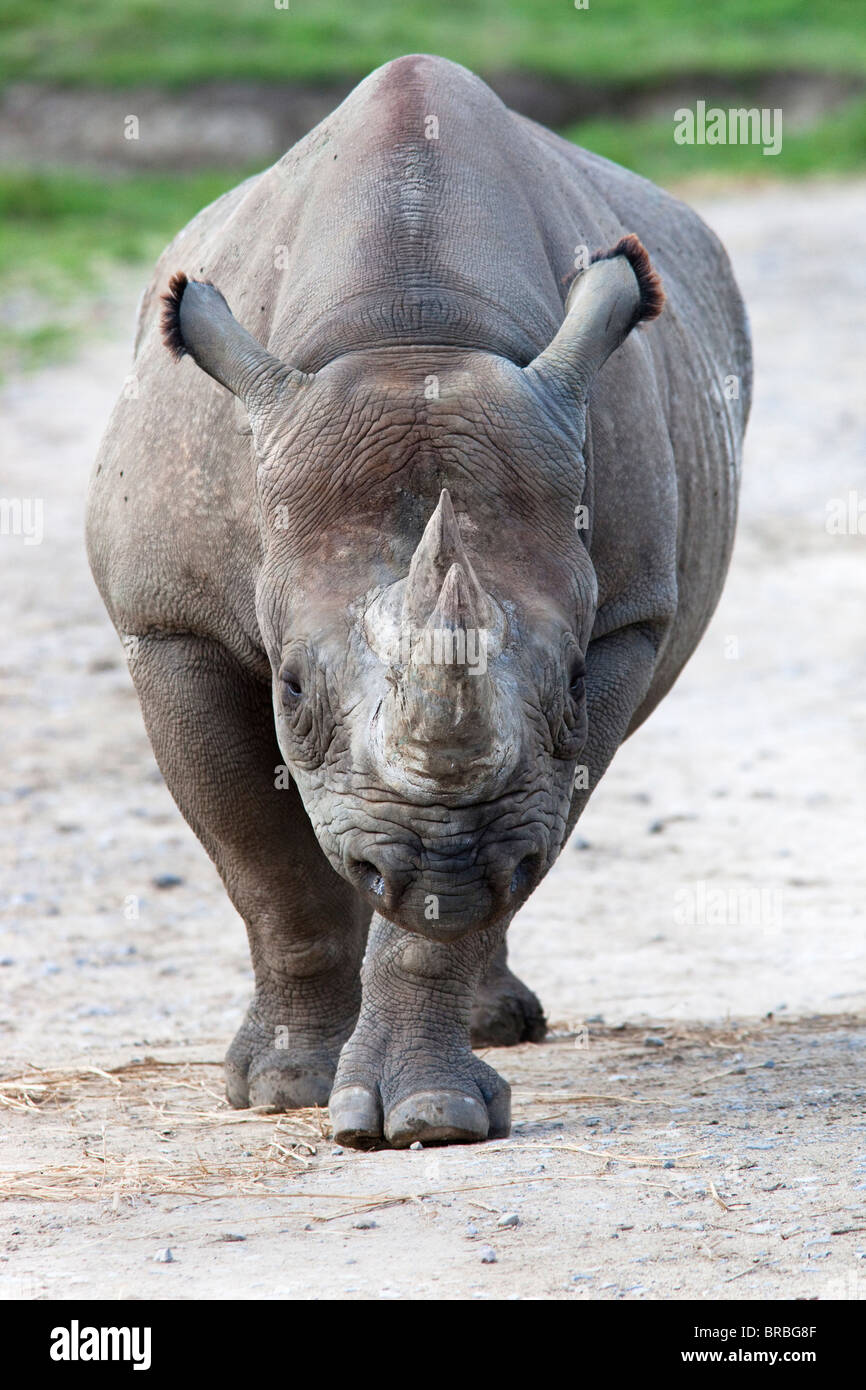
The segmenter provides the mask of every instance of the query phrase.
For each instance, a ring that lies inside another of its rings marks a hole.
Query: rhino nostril
[[[510,891],[512,895],[519,893],[530,884],[536,875],[538,860],[537,854],[527,854],[518,864],[513,874],[510,885]]]

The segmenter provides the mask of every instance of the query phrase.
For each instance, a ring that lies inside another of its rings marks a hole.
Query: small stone
[[[344,1149],[340,1146],[334,1146],[331,1151],[333,1156],[342,1156],[344,1153]]]
[[[174,1262],[174,1257],[170,1248],[167,1247],[160,1250],[153,1256],[154,1262],[163,1263],[169,1263]]]
[[[516,1213],[502,1214],[497,1223],[498,1228],[513,1228],[520,1225],[520,1216]]]
[[[672,1159],[666,1159],[663,1164],[663,1168],[667,1170],[675,1168],[675,1161]]]
[[[488,1264],[497,1263],[497,1255],[494,1249],[489,1246],[482,1247],[480,1258],[482,1263]]]
[[[376,1221],[370,1218],[362,1218],[353,1223],[353,1229],[362,1230],[369,1230],[376,1229],[377,1225]]]
[[[479,1233],[478,1229],[475,1225],[471,1223],[467,1225],[465,1233],[466,1237],[471,1239],[476,1237]]]
[[[659,1037],[650,1035],[644,1038],[644,1046],[651,1047],[664,1047],[664,1039]]]
[[[423,1144],[419,1141],[415,1141],[409,1146],[412,1151],[418,1151],[423,1149]]]
[[[227,1232],[219,1235],[217,1238],[220,1242],[242,1242],[246,1240],[246,1235],[239,1233]],[[171,1259],[171,1252],[170,1249],[167,1253]]]
[[[164,873],[153,877],[152,882],[153,886],[161,890],[167,890],[184,884],[184,879],[176,874],[168,873]]]

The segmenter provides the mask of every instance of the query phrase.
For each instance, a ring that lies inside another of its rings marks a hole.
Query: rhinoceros
[[[336,1141],[358,1147],[476,1141],[510,1132],[510,1087],[471,1047],[542,1040],[546,1026],[539,1000],[507,967],[505,929],[554,862],[615,752],[666,694],[701,637],[720,595],[732,547],[752,367],[746,314],[723,247],[695,213],[664,191],[509,110],[479,78],[444,58],[416,54],[383,65],[277,163],[204,208],[167,248],[141,301],[133,373],[111,418],[90,485],[87,538],[92,571],[126,653],[154,754],[177,805],[212,858],[248,931],[255,981],[253,1002],[225,1060],[231,1105],[329,1106]]]

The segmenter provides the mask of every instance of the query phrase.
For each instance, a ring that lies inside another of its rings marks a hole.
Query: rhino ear
[[[235,319],[220,291],[209,282],[191,280],[180,271],[171,278],[168,292],[162,298],[163,308],[161,322],[162,336],[167,348],[177,360],[189,354],[200,368],[241,400],[251,417],[259,416],[282,395],[286,388],[308,379],[301,373],[285,364],[259,344]]]
[[[587,269],[574,280],[567,298],[565,319],[550,345],[524,369],[545,383],[584,402],[593,378],[604,363],[637,324],[655,319],[661,313],[665,298],[660,279],[652,266],[646,250],[635,234],[629,234],[608,251],[596,253]]]

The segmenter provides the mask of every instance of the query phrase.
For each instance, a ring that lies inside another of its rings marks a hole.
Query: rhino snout
[[[543,873],[545,856],[540,846],[523,839],[488,845],[481,852],[475,847],[452,853],[417,852],[410,845],[393,842],[356,843],[344,860],[346,876],[376,911],[399,926],[439,941],[451,940],[488,926],[516,910],[532,892]]]

